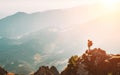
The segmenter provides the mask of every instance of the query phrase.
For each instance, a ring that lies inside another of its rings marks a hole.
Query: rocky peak
[[[115,55],[108,54],[107,55],[105,51],[99,48],[95,48],[95,49],[86,50],[86,51],[83,55],[79,57],[75,55],[76,56],[72,56],[69,60],[69,62],[65,70],[61,72],[61,75],[120,75],[120,56],[119,54]],[[77,61],[76,59],[77,57]]]
[[[50,69],[53,74],[55,75],[59,75],[59,73],[56,67],[54,66],[53,65]]]
[[[57,69],[55,69],[57,68],[53,66],[50,68],[47,66],[43,66],[39,68],[37,72],[34,73],[34,75],[59,75],[59,73]]]

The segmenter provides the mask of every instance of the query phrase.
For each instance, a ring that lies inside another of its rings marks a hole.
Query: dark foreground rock
[[[43,66],[41,67],[40,67],[38,71],[33,74],[36,75],[59,75],[59,73],[57,69],[55,69],[57,68],[53,66],[50,68],[47,66]]]
[[[53,65],[50,69],[50,70],[53,74],[54,75],[60,75],[56,67],[54,66]]]
[[[105,54],[107,53],[103,50],[99,48],[98,49],[96,48],[92,50],[87,50],[83,55],[79,57],[76,55],[77,56],[72,56],[69,60],[69,62],[65,70],[61,72],[61,75],[120,75],[120,55]]]
[[[7,75],[8,72],[1,67],[0,68],[0,75]]]

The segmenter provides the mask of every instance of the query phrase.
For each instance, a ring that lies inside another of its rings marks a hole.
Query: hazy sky
[[[14,13],[17,12],[29,12],[27,13],[31,12],[29,13],[33,12],[44,11],[48,10],[55,9],[67,8],[81,5],[90,4],[95,0],[88,1],[90,0],[0,0],[0,18]]]
[[[111,6],[111,4],[115,2],[118,3],[119,0],[0,0],[0,18],[5,17],[5,16],[13,14],[17,12],[26,12],[28,13],[44,11],[55,9],[70,8],[70,7],[79,6],[91,4],[96,3],[101,3],[101,2],[105,5],[107,5],[107,8],[105,9],[109,9],[113,8]]]

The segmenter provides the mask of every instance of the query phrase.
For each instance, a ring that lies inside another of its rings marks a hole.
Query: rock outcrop
[[[54,75],[60,75],[56,67],[54,66],[53,65],[50,69],[50,70],[53,74]]]
[[[35,75],[120,75],[120,55],[106,54],[107,53],[103,50],[99,48],[95,48],[95,49],[88,50],[81,56],[76,56],[78,55],[73,56],[69,59],[68,64],[64,71],[60,72],[62,73],[60,74],[59,73],[55,67],[53,65],[51,68],[47,67],[44,66],[40,67],[38,71],[33,74]]]
[[[41,67],[40,67],[38,71],[33,74],[36,75],[59,75],[59,73],[57,69],[53,66],[50,68],[47,66],[43,66]]]
[[[96,49],[88,50],[81,56],[80,57],[76,56],[72,56],[69,60],[68,64],[65,70],[61,72],[61,75],[120,75],[120,55],[116,55],[106,54],[107,53],[103,50],[99,48],[97,49],[98,48],[94,48]]]

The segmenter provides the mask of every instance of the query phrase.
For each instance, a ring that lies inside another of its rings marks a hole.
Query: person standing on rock
[[[88,40],[88,49],[90,52],[90,48],[93,44],[91,40]]]

